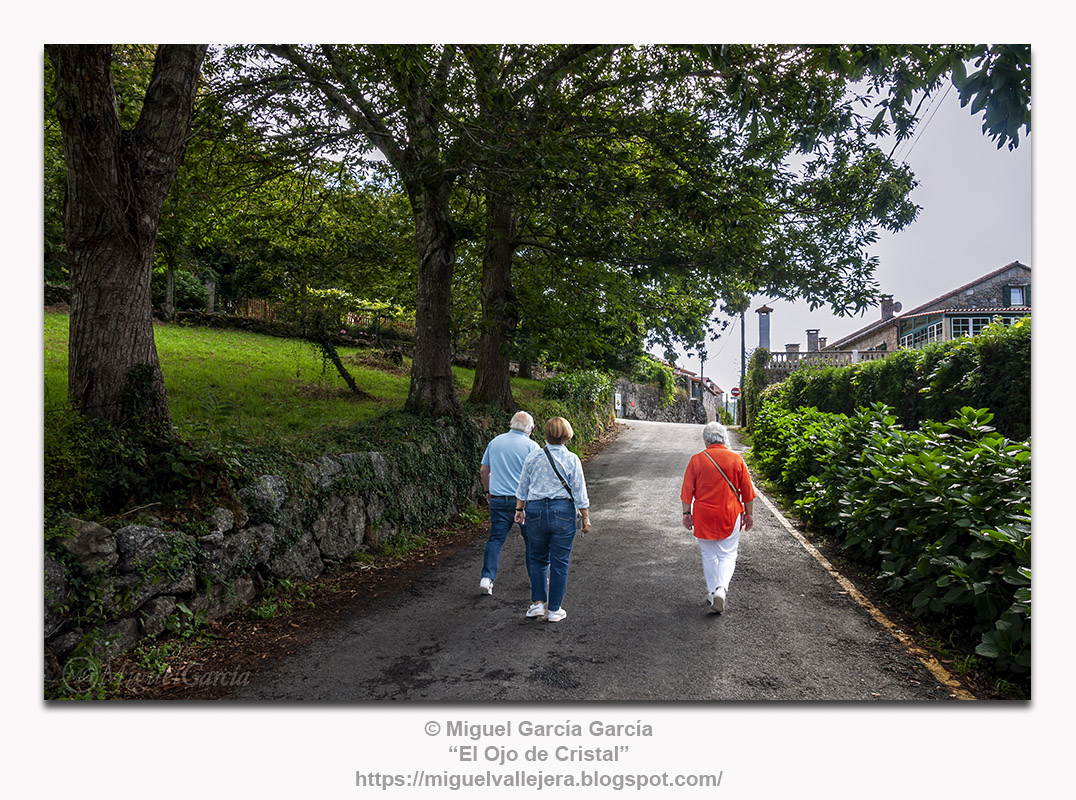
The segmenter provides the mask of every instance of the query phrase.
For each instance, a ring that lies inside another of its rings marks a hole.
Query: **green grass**
[[[354,348],[341,349],[340,355],[359,385],[376,399],[362,402],[351,394],[333,366],[323,361],[312,346],[300,341],[236,331],[164,324],[155,326],[155,339],[172,417],[182,436],[196,440],[205,438],[209,430],[235,439],[270,444],[297,440],[313,430],[372,418],[403,405],[410,384],[406,369],[396,376],[352,361],[362,352]],[[59,313],[45,313],[45,410],[66,407],[68,315]]]
[[[340,348],[340,356],[360,387],[375,399],[362,401],[352,395],[332,365],[323,361],[312,346],[304,342],[244,332],[169,324],[155,325],[155,338],[172,417],[182,436],[195,442],[211,440],[266,445],[287,445],[301,442],[314,431],[366,420],[403,407],[409,387],[410,360],[394,370],[376,362],[372,350]],[[47,311],[44,316],[44,392],[46,412],[67,408],[67,368],[68,314]],[[513,379],[513,388],[519,399],[539,396],[542,387],[540,381]],[[473,370],[453,366],[453,374],[460,396],[465,396],[473,384]]]

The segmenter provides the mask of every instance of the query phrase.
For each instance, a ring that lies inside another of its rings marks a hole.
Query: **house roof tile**
[[[932,311],[911,312],[907,314],[900,315],[900,319],[904,319],[941,314],[957,315],[958,314],[998,314],[1019,312],[1022,313],[1030,313],[1032,309],[1028,306],[1012,306],[1008,307],[970,307],[937,309]]]

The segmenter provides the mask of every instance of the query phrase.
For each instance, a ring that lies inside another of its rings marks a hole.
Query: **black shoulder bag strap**
[[[556,476],[567,492],[574,506],[574,497],[570,487],[563,477],[558,469],[554,460],[547,446],[542,448],[545,453]]]

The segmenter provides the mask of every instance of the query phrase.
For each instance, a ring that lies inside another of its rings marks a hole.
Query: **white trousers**
[[[704,575],[709,593],[714,593],[718,587],[723,588],[727,591],[735,569],[740,531],[741,519],[737,520],[735,529],[731,535],[724,539],[715,540],[707,539],[697,539],[701,555]]]

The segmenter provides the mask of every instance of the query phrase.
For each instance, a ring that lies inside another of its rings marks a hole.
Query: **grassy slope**
[[[355,400],[331,364],[325,364],[308,343],[243,332],[162,324],[155,327],[156,342],[173,419],[183,436],[197,441],[209,435],[265,444],[297,442],[318,428],[364,420],[403,406],[409,386],[409,362],[394,370],[388,365],[370,365],[369,352],[345,347],[339,353],[360,387],[376,398],[373,402]],[[48,410],[66,406],[68,315],[61,313],[45,312],[44,367],[46,423]],[[473,381],[473,370],[452,368],[461,395],[468,391]],[[513,386],[518,395],[533,396],[541,386],[537,381],[513,380]]]

